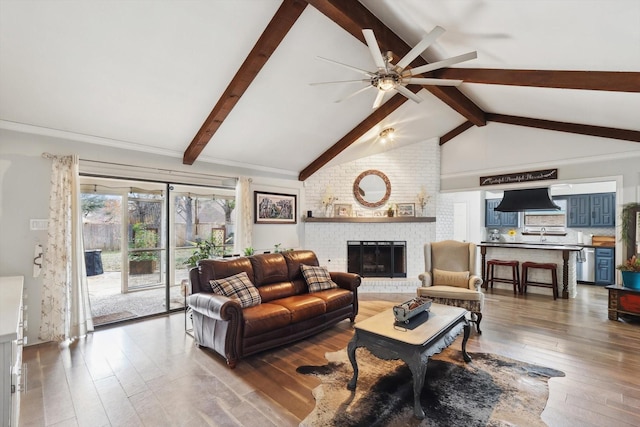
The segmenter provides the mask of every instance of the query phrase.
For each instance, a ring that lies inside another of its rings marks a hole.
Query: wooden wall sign
[[[536,181],[558,179],[558,169],[546,169],[548,170],[531,171],[508,174],[480,177],[480,186],[504,184],[528,182],[531,181]]]

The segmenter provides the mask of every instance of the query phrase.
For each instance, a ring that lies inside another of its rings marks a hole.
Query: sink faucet
[[[540,232],[540,242],[542,242],[546,241],[545,233],[546,231],[545,227],[541,227]]]

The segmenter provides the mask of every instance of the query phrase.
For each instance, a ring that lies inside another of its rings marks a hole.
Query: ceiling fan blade
[[[381,52],[376,37],[371,29],[363,29],[362,32],[365,38],[366,43],[369,48],[375,64],[379,70],[384,70],[388,73],[387,65],[383,57]]]
[[[372,109],[375,109],[379,107],[382,103],[385,93],[384,91],[380,90],[379,89],[375,100],[373,104]]]
[[[477,58],[477,52],[473,51],[460,55],[443,60],[435,62],[411,69],[405,71],[410,75],[415,75],[420,74],[449,66],[450,65]]]
[[[370,79],[359,79],[357,80],[335,81],[309,83],[309,85],[313,86],[329,84],[344,83],[348,83],[363,82],[370,83]]]
[[[435,41],[439,36],[446,31],[440,26],[436,26],[433,30],[424,36],[422,40],[409,51],[395,66],[396,72],[401,72],[405,68]]]
[[[359,90],[348,95],[340,99],[335,101],[335,103],[339,103],[348,99],[354,96],[367,90],[368,89],[373,88],[373,86],[369,85],[365,87],[360,89]]]
[[[426,78],[410,78],[408,79],[403,79],[403,83],[412,84],[426,85],[445,86],[457,86],[464,82],[462,80],[448,79]]]
[[[403,86],[399,85],[397,85],[394,89],[406,97],[416,102],[416,103],[420,103],[424,100],[416,94],[415,94],[410,90]]]
[[[356,72],[372,77],[374,73],[355,67],[336,61],[326,58],[318,56],[317,59],[320,59],[325,61],[331,63],[341,66]]]

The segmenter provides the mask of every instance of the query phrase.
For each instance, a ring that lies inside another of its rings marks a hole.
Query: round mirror
[[[387,176],[381,172],[376,170],[368,170],[361,173],[356,179],[353,186],[354,197],[361,205],[372,208],[379,207],[385,204],[388,200],[390,196],[391,190],[390,182]]]

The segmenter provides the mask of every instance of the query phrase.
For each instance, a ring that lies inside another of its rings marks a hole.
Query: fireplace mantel
[[[431,223],[436,222],[436,217],[399,217],[395,216],[393,217],[316,217],[304,218],[304,222],[341,223],[407,223],[414,222]]]

